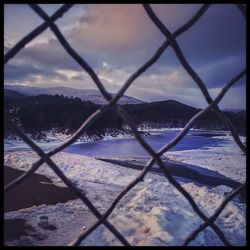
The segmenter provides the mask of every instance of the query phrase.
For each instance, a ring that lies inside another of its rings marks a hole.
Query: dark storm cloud
[[[97,5],[89,9],[89,14],[84,16],[80,19],[79,26],[73,28],[65,33],[66,38],[68,38],[73,48],[82,55],[85,60],[97,70],[101,67],[103,61],[107,61],[121,67],[138,67],[153,55],[160,44],[164,41],[164,37],[151,22],[140,5],[133,6],[129,5],[117,6],[119,5]],[[209,8],[206,14],[189,30],[178,38],[179,43],[184,52],[184,54],[193,66],[199,68],[203,65],[210,64],[231,56],[244,56],[245,52],[245,27],[244,20],[237,8],[232,5],[215,5]],[[60,68],[65,69],[80,70],[79,66],[72,59],[64,50],[56,39],[50,39],[48,43],[37,44],[31,47],[25,48],[20,54],[33,62]],[[168,9],[160,6],[162,5],[152,5],[157,13],[161,15],[163,20],[168,27],[175,27],[174,22],[178,21],[178,25],[184,23],[188,18],[184,15],[181,20],[170,18],[164,17],[164,13],[170,16]],[[156,64],[177,67],[181,66],[171,48],[168,48]],[[114,20],[120,21],[119,25],[114,26]],[[223,68],[223,64],[217,70],[219,73]],[[131,18],[127,20],[127,13],[130,13]],[[181,11],[185,14],[184,7]],[[189,11],[193,15],[195,11]],[[198,10],[196,5],[193,9]]]
[[[234,5],[224,4],[220,5],[216,4],[210,7],[205,15],[200,20],[200,21],[178,39],[181,47],[184,51],[187,57],[191,60],[194,65],[205,64],[225,57],[234,56],[240,56],[245,55],[246,43],[246,29],[245,20],[241,13]]]
[[[66,81],[67,79],[65,76],[60,74],[56,72],[52,69],[46,68],[42,68],[36,67],[31,64],[24,63],[16,64],[10,63],[12,64],[9,64],[5,65],[4,70],[4,77],[7,83],[10,81],[16,80],[20,81],[22,80],[26,80],[30,79],[34,76],[39,75],[45,75],[48,77],[59,77],[61,80]]]
[[[41,74],[41,71],[37,69],[32,66],[28,65],[21,65],[23,66],[17,65],[7,64],[4,69],[4,77],[6,81],[17,79],[23,80],[31,75],[37,74]]]
[[[35,44],[30,47],[27,47],[20,51],[16,58],[24,58],[28,62],[48,67],[51,67],[55,69],[65,69],[74,70],[78,71],[83,70],[72,58],[64,49],[60,43],[55,39],[51,39],[46,43]],[[98,60],[98,58],[89,56],[86,53],[83,57],[90,65],[96,69],[100,66],[97,65],[102,63]],[[81,52],[73,47],[81,56]]]
[[[216,4],[211,6],[202,18],[193,27],[183,34],[179,36],[177,40],[186,58],[191,65],[207,84],[208,87],[222,86],[225,82],[229,80],[243,68],[245,64],[246,44],[246,27],[244,18],[238,9],[234,5],[226,4]],[[164,65],[172,67],[175,65],[177,67],[181,67],[174,53],[169,51],[164,54],[159,61],[158,64]],[[164,23],[168,26],[166,22]]]

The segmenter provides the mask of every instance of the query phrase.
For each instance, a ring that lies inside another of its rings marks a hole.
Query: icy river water
[[[147,162],[147,160],[150,156],[140,144],[139,144],[135,138],[122,138],[118,139],[114,139],[83,143],[77,143],[72,145],[64,150],[66,152],[85,155],[91,157],[97,158],[125,167],[129,167],[137,169],[142,169]],[[189,182],[191,181],[199,185],[215,186],[220,185],[226,185],[235,188],[240,184],[220,174],[216,171],[206,169],[196,166],[190,164],[173,162],[164,158],[163,163],[178,181]],[[225,139],[218,137],[226,134],[223,132],[191,130],[177,145],[170,149],[170,151],[187,150],[201,149],[205,150],[209,147],[221,147]],[[167,130],[163,131],[150,131],[150,135],[144,137],[148,144],[156,151],[160,149],[177,135],[181,131],[177,130]],[[154,164],[152,171],[161,173],[161,170],[157,164]]]
[[[99,141],[84,143],[74,144],[64,150],[67,152],[80,154],[92,157],[137,157],[150,156],[145,150],[139,143],[135,138],[122,138],[118,139],[115,139]],[[222,132],[200,131],[196,131],[192,130],[176,145],[170,151],[186,150],[199,149],[204,149],[207,147],[218,146],[225,140],[220,138],[214,138],[210,135],[222,135],[226,134]],[[164,131],[154,131],[148,136],[143,136],[147,142],[154,150],[158,150],[177,135],[181,131],[175,130],[168,130]]]

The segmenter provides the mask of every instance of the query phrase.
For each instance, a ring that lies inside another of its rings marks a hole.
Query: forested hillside
[[[85,102],[78,98],[69,98],[57,95],[53,96],[45,94],[33,97],[11,96],[5,95],[4,102],[5,112],[9,113],[12,118],[16,120],[26,132],[39,132],[48,130],[52,128],[59,128],[65,131],[73,132],[93,113],[102,106],[89,102]],[[189,120],[193,116],[200,110],[173,100],[167,100],[167,101],[139,104],[123,105],[123,108],[129,113],[136,124],[141,127],[153,128],[168,127],[183,127]],[[112,109],[107,111],[99,120],[95,121],[87,131],[88,134],[101,134],[108,130],[116,129],[121,130],[127,127],[121,118],[116,114],[115,110]],[[226,129],[225,127],[212,112],[208,112],[193,126],[194,128],[207,129]],[[225,112],[226,116],[231,120],[241,134],[245,134],[246,124],[246,116],[245,112],[234,113],[230,112]],[[10,132],[9,128],[5,128],[5,134]]]

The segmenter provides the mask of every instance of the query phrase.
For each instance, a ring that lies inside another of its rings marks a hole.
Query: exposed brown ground
[[[77,196],[67,187],[59,187],[53,184],[50,179],[46,177],[39,174],[32,174],[32,175],[19,184],[15,187],[4,194],[4,212],[15,211],[24,208],[32,207],[34,205],[40,205],[42,204],[51,205],[59,203],[64,203],[70,200],[77,199]],[[18,170],[4,166],[4,185],[6,185],[25,172]]]
[[[50,179],[44,176],[37,174],[32,174],[30,177],[6,193],[4,193],[4,212],[15,211],[24,208],[32,207],[34,205],[39,205],[43,204],[50,205],[66,202],[70,200],[77,199],[77,196],[67,187],[59,187],[53,184]],[[4,220],[4,239],[5,241],[18,239],[20,237],[27,234],[29,231],[33,231],[33,228],[22,219],[17,219],[13,220]],[[25,172],[18,170],[4,166],[4,185],[6,185]]]

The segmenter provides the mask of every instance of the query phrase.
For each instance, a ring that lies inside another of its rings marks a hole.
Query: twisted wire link
[[[67,42],[66,40],[63,36],[60,31],[54,23],[50,21],[49,17],[46,14],[39,6],[34,4],[30,4],[30,7],[42,18],[49,23],[49,25],[51,29],[54,33],[62,45],[69,53],[72,57],[77,58],[77,61],[84,62],[84,60],[77,55],[76,54]],[[134,133],[136,137],[136,138],[139,142],[149,153],[151,155],[155,158],[155,153],[153,149],[143,140],[141,136],[138,136],[138,133]],[[92,69],[87,68],[86,66],[87,62],[83,64],[84,67],[91,76],[95,75],[94,76],[93,80],[95,80],[96,84],[100,90],[101,91],[102,87],[101,89],[102,84],[98,78],[95,74]],[[202,219],[206,220],[207,218],[199,209],[195,203],[190,199],[192,197],[188,197],[188,199],[191,203],[192,207],[196,210],[197,210],[198,214]],[[212,228],[216,231],[218,235],[224,243],[228,245],[229,244],[225,238],[222,232],[218,229],[216,225],[212,224]],[[129,118],[125,113],[125,111],[120,108],[117,107],[116,111],[118,111],[118,114],[123,118],[128,122]],[[176,182],[175,182],[172,177],[172,183],[175,183],[177,189],[181,190],[182,194],[187,196],[186,192]],[[136,129],[132,121],[129,122],[130,126],[134,132]],[[105,93],[102,93],[106,99],[110,99],[103,94]]]
[[[99,219],[100,219],[102,215],[101,214],[95,207],[91,201],[86,196],[83,191],[76,186],[74,184],[71,180],[67,178],[61,170],[50,158],[47,154],[30,139],[10,120],[8,116],[6,116],[5,119],[6,121],[22,140],[28,144],[43,160],[45,162],[48,164],[58,177],[62,180],[65,185],[72,189],[77,196],[83,201],[94,215]],[[110,222],[104,220],[103,224],[125,245],[128,246],[130,245],[127,241],[120,233]]]
[[[85,120],[76,132],[70,138],[47,154],[29,138],[24,133],[5,113],[4,122],[14,130],[18,136],[34,150],[41,158],[32,164],[31,168],[12,182],[5,186],[4,191],[7,192],[27,178],[33,173],[45,162],[68,187],[72,189],[75,193],[98,219],[88,230],[78,236],[70,245],[77,245],[100,225],[103,224],[125,245],[131,245],[121,234],[107,219],[121,199],[137,184],[141,181],[150,170],[154,163],[158,164],[167,179],[188,201],[196,213],[204,222],[187,237],[183,245],[187,245],[190,242],[195,239],[198,234],[207,227],[210,226],[225,245],[230,245],[224,234],[221,230],[214,222],[218,217],[228,203],[230,201],[245,188],[245,183],[243,184],[227,197],[218,208],[214,215],[209,218],[203,214],[191,196],[173,177],[166,168],[161,159],[161,155],[174,146],[184,137],[195,122],[202,116],[210,110],[214,111],[221,121],[229,128],[234,139],[243,152],[245,152],[245,146],[240,140],[237,132],[228,118],[222,113],[217,105],[231,86],[237,82],[247,71],[244,69],[227,83],[221,90],[216,98],[213,101],[204,83],[188,63],[178,45],[176,41],[176,37],[187,31],[193,25],[198,21],[211,5],[205,4],[196,12],[194,16],[172,34],[168,30],[161,22],[155,14],[149,5],[145,4],[143,6],[150,18],[167,38],[167,39],[158,49],[154,55],[133,74],[132,74],[113,98],[106,90],[104,86],[90,65],[72,48],[55,23],[55,21],[71,8],[74,4],[65,4],[49,17],[37,4],[30,4],[31,9],[44,20],[43,24],[39,26],[27,35],[5,54],[4,59],[5,64],[12,58],[33,39],[49,27],[55,35],[63,47],[68,53],[90,76],[107,102],[107,103],[100,108]],[[103,116],[105,112],[111,108],[115,110],[120,117],[128,124],[137,140],[140,144],[148,153],[151,157],[139,175],[122,190],[113,201],[111,205],[104,214],[100,213],[86,196],[83,191],[74,185],[51,159],[50,157],[59,152],[76,141],[82,135],[85,130],[91,126],[93,122],[99,119]],[[117,103],[134,81],[138,77],[157,61],[169,45],[174,49],[178,58],[188,73],[195,81],[202,92],[209,105],[192,117],[179,134],[156,153],[144,139],[138,131],[136,126],[131,118],[124,109]],[[238,3],[237,7],[245,17],[246,15],[246,9],[244,5]]]
[[[195,122],[201,117],[216,104],[221,100],[232,85],[234,84],[245,74],[246,70],[242,70],[242,72],[235,77],[225,85],[221,91],[211,104],[206,108],[197,113],[194,117],[192,117],[181,132],[171,141],[170,141],[168,145],[158,151],[158,156],[160,156],[169,149],[176,145],[186,134]],[[76,245],[84,239],[101,224],[103,220],[107,219],[110,214],[111,214],[115,207],[125,194],[131,190],[138,182],[142,181],[145,176],[150,170],[152,166],[155,162],[156,160],[152,157],[144,168],[139,176],[138,176],[130,183],[128,185],[125,189],[118,194],[111,205],[107,210],[105,214],[103,214],[102,218],[94,224],[90,228],[80,235],[78,239],[74,240],[71,244],[72,245]],[[228,198],[230,197],[229,195]]]
[[[9,59],[15,55],[20,49],[25,47],[25,45],[29,43],[34,37],[38,35],[50,25],[45,21],[43,25],[38,27],[24,38],[17,43],[4,57],[4,62],[7,63]],[[89,117],[84,123],[69,140],[64,143],[51,152],[48,153],[49,156],[51,156],[62,150],[76,141],[83,131],[88,128],[90,124],[97,119],[100,114],[100,109]],[[131,76],[125,84],[127,89],[135,79],[154,63],[161,55],[168,46],[168,41],[165,41],[161,47],[157,51],[155,55],[139,69],[136,73]],[[199,20],[200,17],[205,13],[209,6],[210,5],[203,5],[192,18],[174,33],[176,37],[186,31]],[[14,185],[21,182],[28,176],[35,172],[36,170],[44,161],[40,160],[34,164],[31,168],[21,176],[7,185],[4,190],[7,191]],[[60,8],[51,16],[51,20],[54,21],[61,15],[61,12],[67,11],[73,5],[66,5],[66,4]],[[117,101],[123,95],[125,91],[124,86],[114,98],[111,102]],[[38,7],[37,11],[41,12],[42,10]],[[90,118],[93,118],[93,120],[91,123]],[[41,30],[41,26],[43,26],[43,30]],[[37,8],[36,5],[32,7]],[[99,77],[95,77],[95,79]],[[88,73],[88,67],[87,70]]]
[[[41,25],[40,25],[35,29],[24,37],[13,47],[4,55],[4,64],[5,64],[12,58],[22,49],[24,48],[26,44],[27,44],[44,31],[48,26],[49,25],[45,22]],[[62,17],[64,13],[65,13],[74,5],[72,4],[65,4],[57,10],[50,18],[51,18],[51,20],[55,22],[58,18]]]
[[[149,17],[152,21],[163,34],[165,35],[174,51],[182,66],[196,83],[200,89],[205,98],[208,103],[209,104],[213,103],[213,101],[204,83],[200,77],[194,70],[191,66],[186,59],[177,42],[175,38],[154,12],[150,6],[149,4],[143,4],[143,6],[145,10]],[[222,112],[219,108],[217,104],[212,105],[214,106],[212,110],[217,116],[226,126],[228,128],[231,130],[231,133],[235,141],[241,150],[246,154],[246,147],[241,141],[237,132],[235,128],[231,122]],[[237,6],[240,10],[244,16],[246,16],[245,9],[241,5],[237,5]],[[204,225],[208,224],[209,225],[211,223],[205,222]],[[213,220],[209,221],[212,223]],[[164,148],[167,148],[168,144],[167,146]],[[194,232],[193,237],[195,234]]]
[[[50,28],[57,38],[60,43],[63,47],[68,53],[82,68],[86,70],[99,89],[101,93],[105,98],[107,100],[111,100],[112,96],[108,93],[96,74],[90,65],[73,49],[64,37],[59,29],[51,19],[43,10],[42,8],[35,4],[29,4],[29,5],[34,12],[38,15],[48,24]]]
[[[208,104],[212,103],[212,99],[204,83],[200,77],[194,70],[191,66],[186,59],[175,38],[168,29],[161,21],[157,16],[152,9],[149,4],[143,4],[143,6],[146,12],[152,21],[163,34],[165,35],[174,51],[179,61],[183,67],[187,72],[192,79],[193,79],[200,89],[206,100]],[[239,138],[239,136],[235,128],[228,118],[226,118],[219,108],[217,104],[212,110],[218,117],[231,131],[233,137],[235,141],[243,152],[246,153],[246,148]]]
[[[186,239],[183,245],[185,246],[197,237],[197,235],[207,227],[218,218],[221,213],[228,203],[230,201],[237,195],[241,193],[246,187],[246,182],[245,182],[231,193],[221,204],[217,210],[207,221],[202,224],[189,235]]]
[[[143,65],[133,74],[129,77],[122,87],[115,96],[112,101],[113,102],[117,101],[121,96],[125,94],[126,91],[133,82],[143,73],[160,58],[163,53],[167,48],[169,45],[169,43],[167,39],[157,50],[153,56]],[[189,29],[203,16],[208,9],[210,5],[208,4],[204,4],[195,14],[194,16],[181,27],[174,32],[173,35],[176,38]]]

